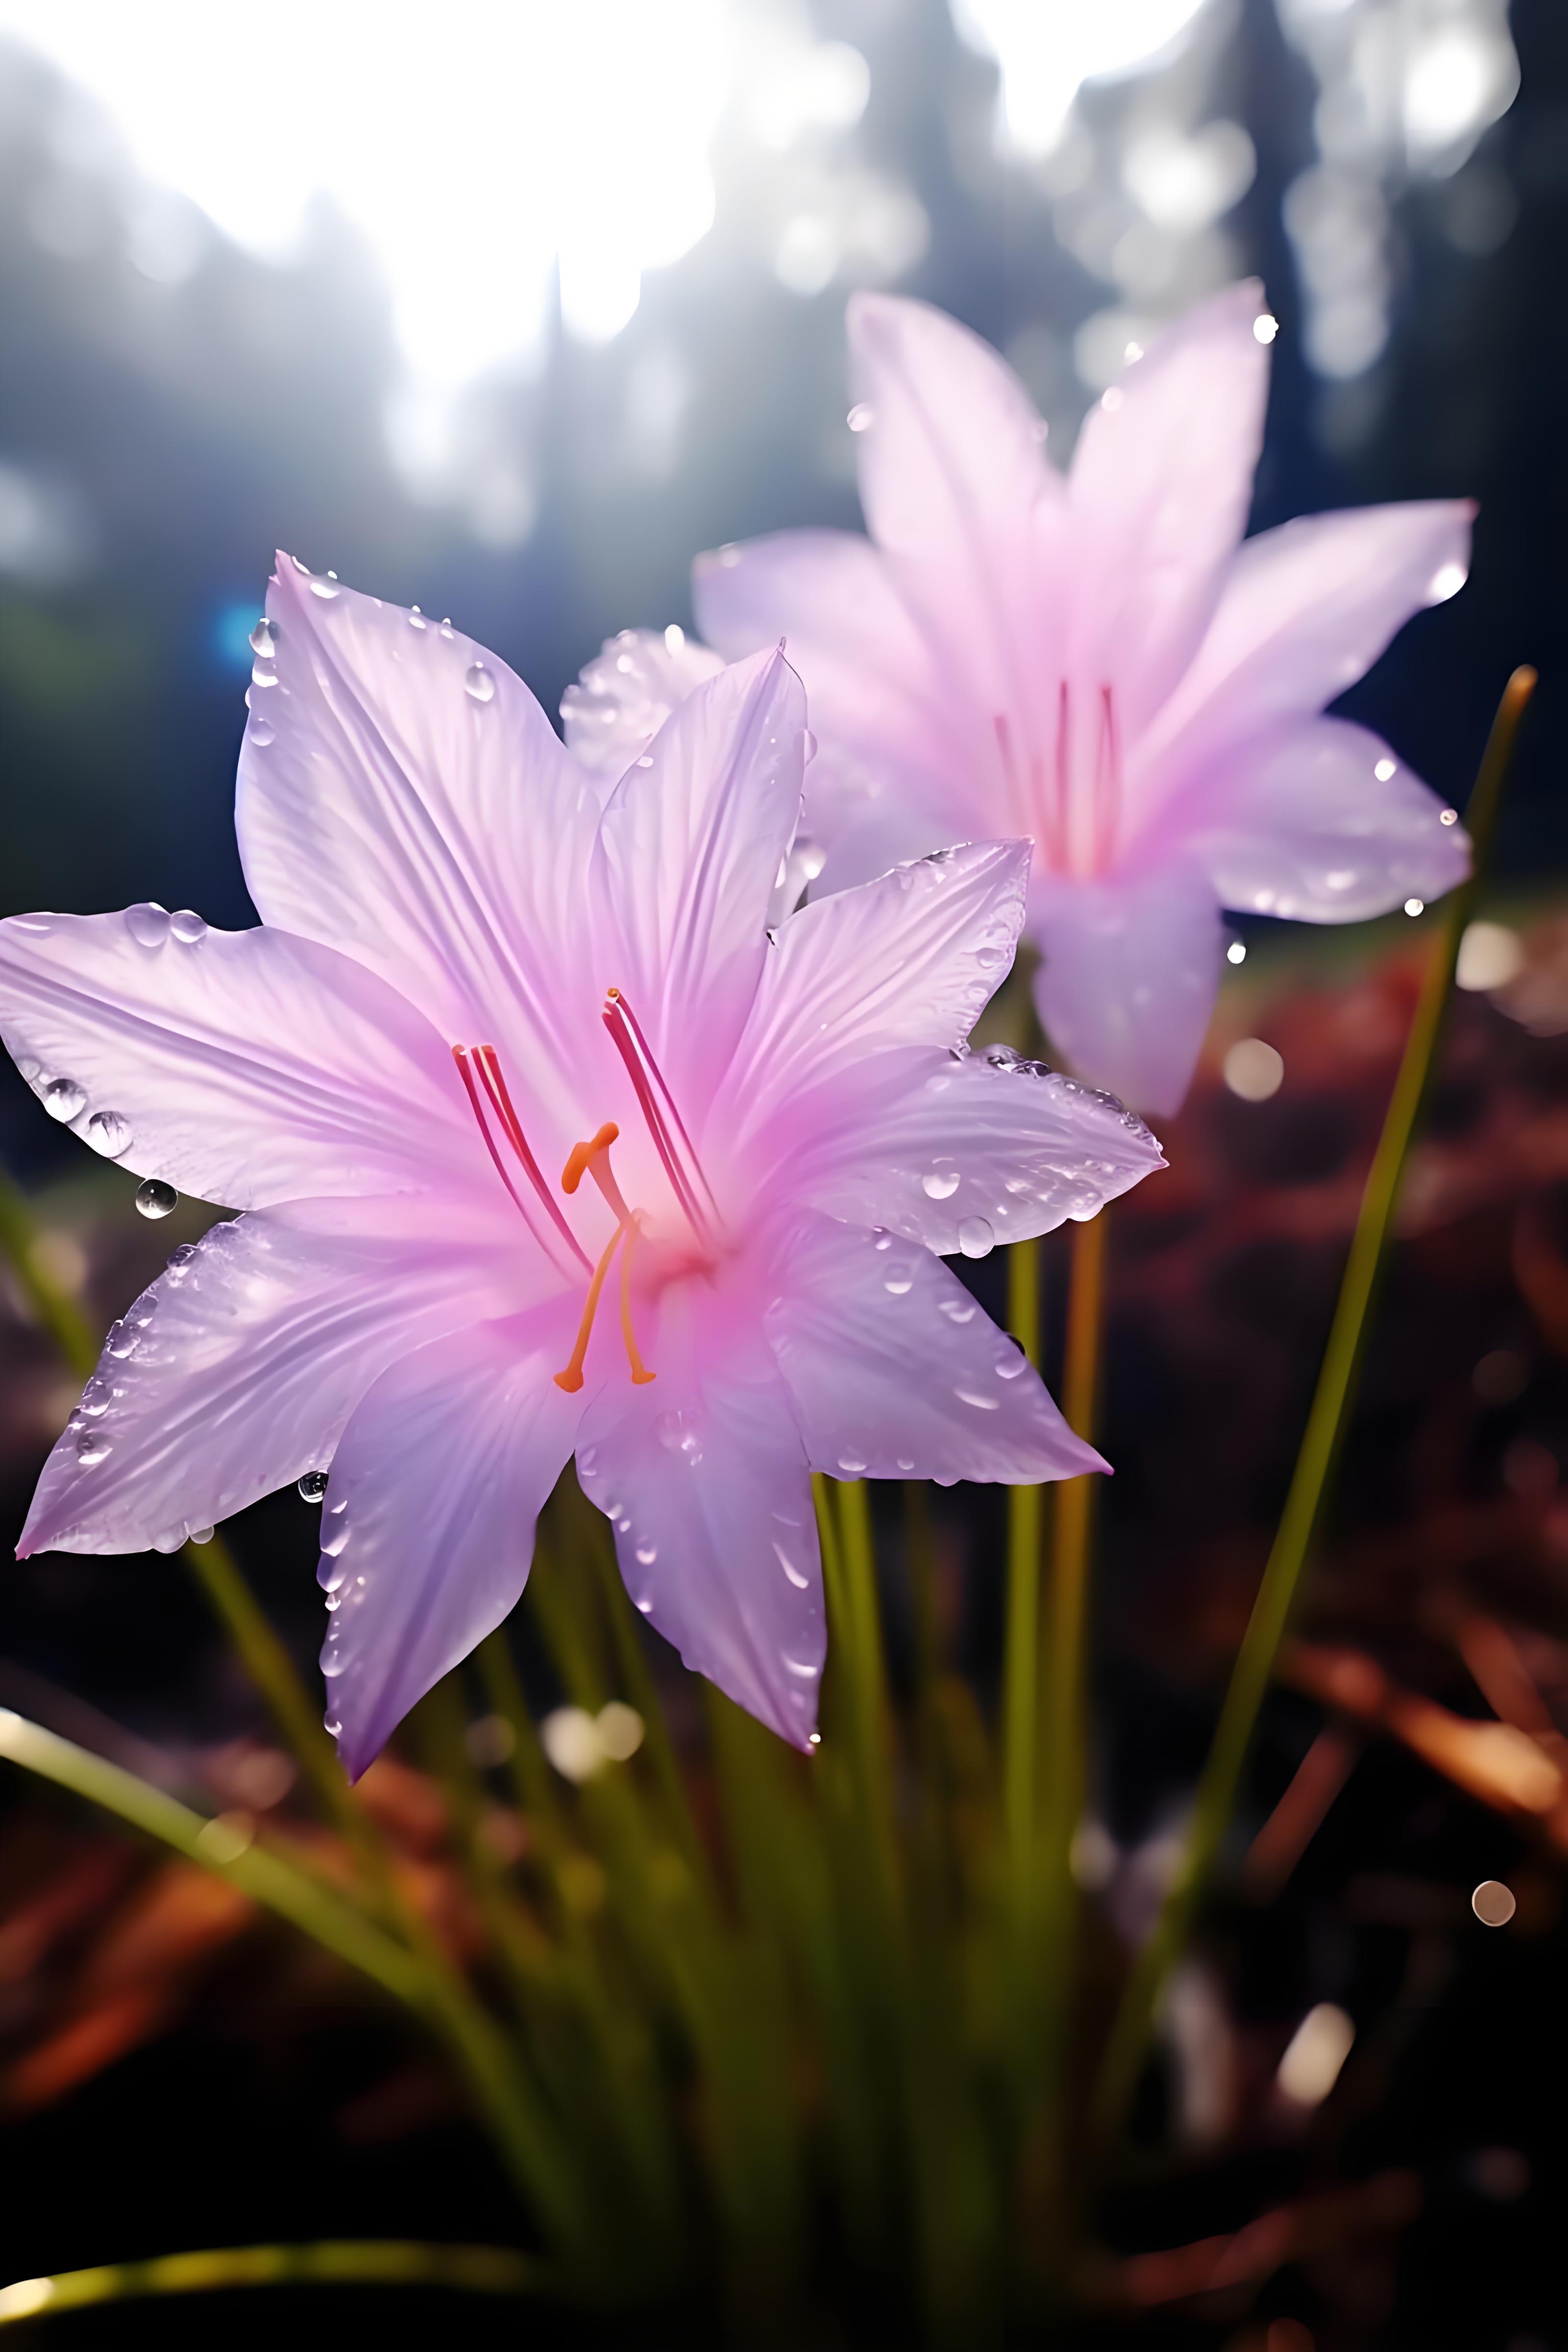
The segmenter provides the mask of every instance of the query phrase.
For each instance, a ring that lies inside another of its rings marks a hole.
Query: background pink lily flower
[[[258,646],[239,773],[237,831],[260,928],[228,935],[150,905],[103,917],[36,916],[0,923],[0,1033],[47,1108],[126,1168],[245,1213],[184,1249],[121,1323],[41,1478],[21,1551],[160,1549],[329,1463],[322,1544],[331,1726],[357,1776],[411,1704],[510,1611],[528,1574],[535,1516],[574,1451],[584,1489],[610,1517],[631,1597],[690,1664],[794,1743],[810,1740],[826,1639],[810,1473],[1037,1481],[1097,1466],[1029,1367],[935,1255],[1034,1234],[1093,1211],[1162,1162],[1152,1138],[1121,1108],[1006,1057],[963,1056],[969,1027],[1009,964],[1023,910],[1028,845],[1010,842],[944,852],[765,928],[765,913],[800,808],[805,703],[797,677],[772,652],[700,685],[605,799],[507,667],[472,642],[279,558]]]
[[[1028,835],[1035,843],[1026,929],[1041,953],[1036,1000],[1047,1036],[1078,1070],[1151,1111],[1173,1111],[1184,1097],[1218,986],[1222,907],[1326,923],[1360,919],[1447,890],[1468,872],[1468,842],[1442,804],[1374,734],[1321,711],[1369,667],[1409,615],[1463,584],[1473,509],[1468,501],[1416,502],[1308,518],[1243,541],[1263,422],[1268,363],[1260,287],[1247,282],[1198,308],[1126,371],[1086,420],[1068,475],[1053,466],[1029,396],[994,350],[924,303],[858,293],[847,311],[860,489],[870,538],[829,530],[792,530],[698,559],[694,596],[701,632],[730,657],[784,637],[806,685],[821,752],[809,775],[806,828],[828,851],[818,896],[951,839]]]

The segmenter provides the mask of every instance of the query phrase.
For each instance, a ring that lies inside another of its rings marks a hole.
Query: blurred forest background
[[[414,8],[0,3],[0,913],[158,899],[231,927],[250,921],[231,824],[251,629],[277,545],[374,593],[452,616],[520,671],[547,707],[614,629],[689,622],[692,553],[788,523],[858,524],[841,331],[847,292],[883,285],[941,303],[1005,351],[1047,414],[1058,460],[1127,349],[1216,287],[1257,271],[1281,326],[1253,524],[1376,500],[1471,494],[1481,507],[1469,584],[1412,626],[1345,703],[1461,808],[1499,690],[1517,661],[1542,668],[1489,894],[1498,932],[1473,955],[1380,1325],[1335,1529],[1264,1737],[1226,1900],[1172,2015],[1162,2129],[1185,2152],[1108,2219],[1129,2250],[1230,2229],[1268,2200],[1342,2189],[1351,2200],[1258,2303],[1152,2294],[1151,2341],[1264,2347],[1568,2344],[1559,2267],[1568,1801],[1542,1810],[1469,1766],[1467,1726],[1502,1716],[1558,1770],[1568,1728],[1568,7],[1537,0],[605,0]],[[1087,1879],[1122,1933],[1149,1917],[1174,1809],[1195,1771],[1295,1448],[1358,1191],[1409,1014],[1425,926],[1402,916],[1347,935],[1247,923],[1193,1103],[1165,1138],[1173,1170],[1117,1212],[1100,1642],[1105,1737]],[[389,2035],[355,2019],[316,1963],[89,1820],[8,1783],[0,1824],[0,2084],[15,2182],[0,2239],[5,2277],[108,2255],[326,2229],[505,2237],[506,2199],[440,2088]],[[48,1558],[0,1577],[0,1700],[222,1805],[285,1804],[290,1773],[175,1560]],[[142,1223],[127,1175],[88,1158],[0,1071],[0,1160],[41,1202],[47,1264],[104,1323],[205,1215]],[[75,1390],[0,1286],[0,1503],[8,1543]],[[245,1516],[236,1548],[303,1662],[320,1637],[311,1515],[289,1495]],[[998,1629],[994,1499],[958,1492],[943,1522],[952,1648],[985,1691]],[[1343,2011],[1359,2038],[1338,2090],[1290,2105],[1280,2054],[1314,2003]],[[411,1852],[440,1850],[413,1772],[384,1801]],[[1283,1059],[1272,1092],[1226,1080],[1227,1047],[1251,1035]],[[1505,1933],[1478,1927],[1468,1894],[1490,1876],[1518,1897]],[[998,1307],[999,1270],[966,1275]]]

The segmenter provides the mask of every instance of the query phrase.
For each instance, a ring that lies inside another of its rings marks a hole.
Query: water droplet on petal
[[[336,1559],[347,1545],[349,1529],[346,1517],[340,1520],[337,1525],[324,1530],[321,1542],[321,1550],[325,1557]]]
[[[867,1465],[865,1461],[851,1454],[839,1456],[837,1466],[840,1473],[848,1477],[857,1478],[864,1474]]]
[[[956,1191],[961,1181],[958,1171],[948,1169],[934,1169],[926,1172],[921,1179],[922,1191],[933,1201],[946,1200]]]
[[[83,1467],[90,1467],[107,1458],[111,1449],[109,1441],[98,1431],[84,1431],[77,1439],[76,1453],[78,1461]]]
[[[298,1491],[301,1499],[308,1504],[320,1504],[325,1496],[329,1482],[328,1473],[321,1468],[305,1473],[298,1482]]]
[[[988,1412],[999,1410],[999,1400],[960,1388],[952,1391],[959,1401],[976,1409]]]
[[[803,730],[801,740],[803,764],[808,764],[816,757],[818,750],[817,739],[809,729]]]
[[[888,1293],[896,1297],[907,1295],[912,1286],[912,1275],[904,1268],[897,1269],[885,1279],[884,1287]]]
[[[807,1590],[809,1586],[809,1578],[798,1570],[782,1545],[775,1539],[773,1543],[773,1549],[787,1580],[797,1590]]]
[[[476,662],[468,668],[464,681],[466,693],[478,703],[487,704],[494,698],[495,690],[495,677],[482,663]]]
[[[656,1562],[658,1556],[657,1547],[650,1543],[639,1545],[637,1549],[635,1556],[637,1562],[644,1567],[651,1566]]]
[[[342,1727],[341,1719],[330,1715],[323,1718],[323,1727],[330,1736],[335,1738],[341,1735]]]
[[[915,1465],[913,1457],[897,1457],[896,1465],[900,1472],[908,1475],[913,1472]]]
[[[78,1409],[83,1414],[96,1418],[102,1415],[108,1409],[113,1399],[113,1385],[101,1376],[95,1374],[86,1384]]]
[[[156,1221],[167,1216],[178,1204],[179,1196],[175,1188],[161,1179],[147,1179],[139,1187],[134,1197],[136,1209],[146,1219]]]
[[[1020,1349],[1016,1350],[994,1367],[995,1375],[999,1380],[1010,1381],[1018,1377],[1027,1369],[1027,1359]]]
[[[86,1125],[85,1139],[95,1150],[106,1158],[117,1159],[129,1150],[133,1140],[132,1129],[128,1120],[117,1111],[107,1109],[93,1114]]]
[[[270,721],[265,719],[252,716],[247,728],[247,739],[262,749],[269,746],[276,739],[276,729]]]
[[[125,916],[126,927],[139,945],[150,949],[161,948],[169,935],[171,919],[167,910],[156,902],[143,902],[127,908]]]
[[[454,638],[455,634],[449,617],[444,617],[440,624],[439,634],[445,638],[450,640]]]
[[[269,658],[275,655],[279,632],[276,625],[265,616],[258,620],[249,635],[248,642],[253,652],[259,657]]]
[[[994,1246],[994,1235],[990,1223],[983,1217],[971,1217],[961,1220],[958,1235],[961,1251],[967,1258],[979,1259],[987,1255]]]
[[[428,625],[418,606],[415,604],[406,616],[410,626],[417,630],[425,630]]]
[[[44,1088],[42,1097],[43,1104],[49,1116],[60,1122],[68,1122],[79,1115],[86,1102],[85,1091],[77,1082],[66,1077],[58,1077]]]
[[[275,670],[264,669],[258,661],[253,667],[251,674],[251,685],[265,689],[277,688],[279,682]]]
[[[962,1294],[942,1298],[938,1303],[940,1310],[950,1322],[962,1326],[972,1320],[976,1311],[975,1302]]]
[[[324,600],[334,600],[340,593],[338,584],[332,575],[329,574],[324,578],[312,578],[310,583],[310,592],[316,596]]]
[[[171,933],[177,941],[184,945],[197,944],[206,937],[208,927],[205,919],[191,908],[174,911],[170,919]]]
[[[105,1352],[118,1360],[131,1357],[140,1341],[140,1333],[121,1318],[111,1326],[105,1341]]]
[[[871,404],[862,402],[855,404],[847,413],[847,421],[850,432],[859,434],[870,429],[875,421],[875,411]]]
[[[190,1530],[188,1540],[195,1545],[205,1545],[212,1542],[216,1535],[216,1528],[211,1525]]]

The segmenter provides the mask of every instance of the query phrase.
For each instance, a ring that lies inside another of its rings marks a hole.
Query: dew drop
[[[448,615],[441,620],[439,633],[444,638],[450,640],[454,638],[455,634]]]
[[[994,1235],[990,1223],[983,1217],[970,1217],[961,1221],[958,1231],[960,1247],[963,1254],[972,1259],[980,1259],[987,1255],[994,1246]]]
[[[994,1367],[995,1377],[1003,1381],[1011,1381],[1020,1376],[1027,1367],[1027,1359],[1021,1350],[1016,1350]]]
[[[858,1477],[863,1475],[867,1467],[866,1461],[853,1455],[841,1455],[838,1459],[837,1469],[845,1475],[852,1478]]]
[[[325,1557],[336,1559],[345,1548],[349,1534],[347,1520],[343,1518],[335,1526],[324,1531],[321,1542],[321,1550]]]
[[[274,670],[263,668],[258,661],[253,667],[251,674],[251,685],[265,689],[277,688],[279,681]]]
[[[198,1254],[197,1245],[193,1244],[185,1244],[178,1246],[172,1252],[167,1263],[167,1276],[176,1281],[183,1279],[185,1270]]]
[[[121,1318],[111,1326],[105,1341],[105,1352],[118,1360],[128,1358],[133,1353],[140,1341],[140,1333]]]
[[[961,1181],[959,1173],[955,1171],[945,1169],[934,1169],[926,1172],[921,1179],[922,1191],[933,1201],[946,1200],[956,1191]]]
[[[328,601],[335,599],[340,593],[339,586],[332,575],[329,574],[324,578],[312,578],[310,583],[310,592],[318,597]]]
[[[78,1409],[81,1413],[95,1418],[101,1416],[108,1409],[113,1399],[113,1385],[101,1376],[95,1374],[86,1384]]]
[[[962,1326],[972,1320],[976,1311],[975,1302],[965,1295],[960,1294],[939,1300],[939,1309],[951,1323]]]
[[[205,919],[191,908],[176,910],[170,919],[170,929],[173,936],[179,943],[189,946],[198,943],[206,937],[208,927]]]
[[[84,1137],[92,1149],[105,1158],[117,1159],[131,1148],[134,1137],[129,1121],[121,1114],[111,1109],[93,1113],[87,1125]]]
[[[266,617],[261,617],[249,634],[248,644],[258,657],[269,658],[275,655],[279,633],[277,625]]]
[[[341,1735],[342,1727],[341,1720],[333,1716],[328,1716],[323,1718],[323,1727],[330,1736],[335,1738]]]
[[[59,1076],[43,1089],[42,1101],[47,1112],[58,1121],[68,1122],[77,1117],[85,1106],[86,1097],[83,1089],[75,1080]]]
[[[858,434],[869,430],[875,421],[875,410],[869,404],[861,402],[854,404],[847,413],[847,423],[850,431]]]
[[[301,1499],[308,1504],[320,1504],[325,1496],[329,1482],[328,1472],[316,1468],[308,1472],[300,1478],[297,1490]]]
[[[898,1269],[885,1279],[884,1287],[886,1292],[895,1297],[907,1295],[912,1287],[912,1276],[907,1270]]]
[[[410,626],[417,630],[425,630],[428,625],[416,604],[411,608],[406,617]]]
[[[809,729],[802,731],[801,745],[804,764],[809,764],[816,757],[818,750],[817,739]]]
[[[999,1401],[994,1397],[980,1394],[959,1387],[952,1391],[959,1401],[978,1410],[989,1412],[999,1410]]]
[[[188,1540],[195,1545],[204,1545],[211,1543],[215,1539],[216,1528],[213,1525],[191,1529]]]
[[[77,1459],[83,1467],[91,1467],[107,1458],[111,1450],[110,1444],[100,1431],[84,1431],[78,1438],[76,1448]]]
[[[482,663],[476,662],[468,668],[464,678],[465,690],[471,698],[480,704],[487,704],[494,698],[495,682],[493,676]]]
[[[179,1196],[175,1188],[161,1179],[147,1179],[139,1187],[134,1197],[136,1209],[146,1219],[156,1221],[167,1216],[178,1204]]]
[[[157,902],[143,902],[127,908],[125,919],[127,928],[138,944],[149,950],[163,947],[169,934],[171,920],[168,911]]]
[[[913,1472],[915,1465],[913,1457],[896,1457],[896,1465],[900,1472],[908,1475]]]
[[[247,728],[248,740],[263,749],[268,746],[276,740],[276,729],[269,720],[253,715]]]
[[[773,1548],[787,1580],[795,1589],[804,1591],[809,1589],[809,1579],[798,1570],[782,1545],[775,1538]]]
[[[657,1546],[650,1544],[642,1544],[637,1548],[635,1556],[637,1563],[645,1567],[652,1566],[656,1561],[658,1557]]]

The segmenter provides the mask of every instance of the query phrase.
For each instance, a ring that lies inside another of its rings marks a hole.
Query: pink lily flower
[[[1047,1035],[1076,1069],[1150,1111],[1179,1108],[1205,1031],[1221,970],[1223,907],[1323,923],[1361,919],[1448,890],[1468,871],[1468,845],[1453,815],[1368,730],[1320,714],[1374,662],[1408,615],[1463,585],[1473,506],[1432,500],[1311,517],[1243,541],[1262,429],[1272,325],[1251,282],[1198,307],[1125,372],[1087,419],[1066,476],[1047,457],[1045,425],[996,352],[951,319],[921,302],[858,293],[847,312],[861,497],[870,535],[792,530],[699,558],[694,594],[703,635],[731,658],[784,636],[808,693],[822,751],[809,776],[805,829],[827,851],[817,896],[952,839],[1027,835],[1035,843],[1026,929],[1041,954],[1035,995]]]
[[[1038,1378],[937,1256],[1085,1217],[1162,1161],[1149,1132],[1118,1107],[1008,1056],[964,1055],[968,1030],[1009,963],[1024,906],[1027,845],[960,847],[764,928],[765,908],[798,820],[805,706],[797,677],[775,652],[719,672],[689,696],[605,801],[512,672],[471,641],[280,559],[268,599],[239,766],[237,833],[260,928],[227,934],[156,907],[0,923],[0,1033],[47,1108],[123,1166],[243,1213],[184,1249],[121,1322],[42,1475],[20,1550],[168,1549],[270,1490],[330,1465],[321,1540],[331,1728],[357,1777],[412,1703],[510,1612],[527,1578],[536,1515],[574,1451],[584,1489],[610,1517],[631,1597],[689,1663],[792,1742],[810,1743],[826,1638],[809,1474],[1035,1481],[1104,1465],[1065,1425]]]

